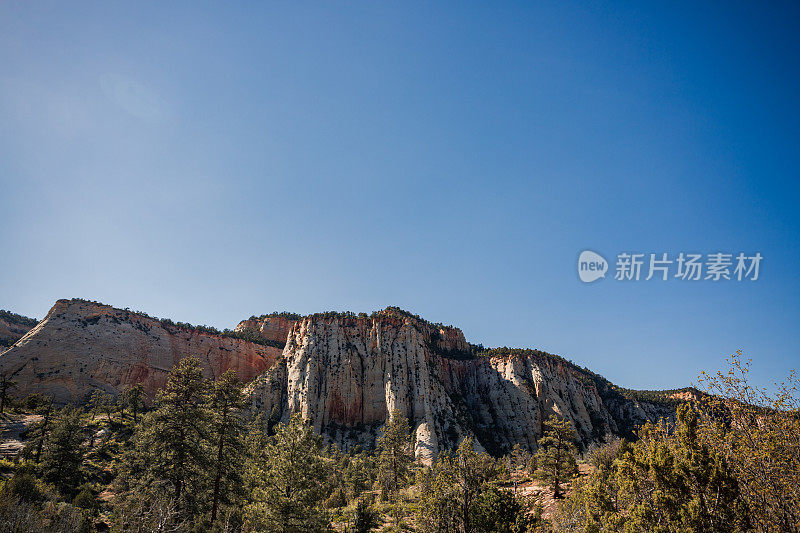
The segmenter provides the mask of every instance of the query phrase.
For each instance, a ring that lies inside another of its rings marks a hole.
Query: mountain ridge
[[[212,328],[153,318],[146,314],[82,299],[61,299],[56,302],[44,319],[0,355],[0,371],[19,384],[13,393],[20,397],[34,392],[49,395],[58,403],[83,403],[96,388],[117,396],[128,385],[142,382],[151,397],[165,382],[170,369],[181,359],[189,355],[196,355],[203,364],[206,377],[213,378],[230,368],[236,372],[240,380],[247,381],[269,368],[280,355],[283,348],[240,338],[233,334],[223,334]]]
[[[431,461],[440,450],[453,448],[465,436],[474,438],[478,446],[494,454],[506,453],[515,443],[533,451],[547,415],[554,414],[570,419],[576,428],[582,448],[612,435],[630,436],[637,423],[673,416],[677,400],[653,392],[641,397],[558,355],[532,349],[488,348],[467,342],[460,328],[430,322],[397,306],[370,313],[324,312],[303,316],[288,312],[272,313],[242,320],[232,331],[187,324],[82,299],[58,300],[46,317],[0,355],[0,372],[19,382],[17,397],[39,391],[60,403],[83,403],[96,388],[116,395],[130,385],[141,382],[151,397],[164,383],[171,366],[191,354],[199,358],[206,376],[213,379],[229,368],[247,385],[251,413],[263,413],[271,423],[287,420],[293,412],[301,412],[326,440],[347,449],[371,447],[390,413],[397,408],[410,420],[414,433],[416,456]]]
[[[545,420],[551,413],[572,420],[583,448],[610,435],[633,437],[634,426],[650,420],[673,416],[677,402],[666,395],[654,401],[639,401],[605,379],[557,356],[536,350],[483,350],[480,355],[472,350],[459,330],[390,311],[366,316],[339,313],[308,315],[293,325],[282,356],[271,369],[248,385],[252,412],[267,415],[269,424],[287,421],[291,414],[299,411],[320,434],[343,449],[371,448],[388,413],[398,410],[411,421],[417,457],[430,462],[441,449],[452,449],[464,437],[472,437],[480,448],[497,455],[508,452],[515,443],[534,451]]]

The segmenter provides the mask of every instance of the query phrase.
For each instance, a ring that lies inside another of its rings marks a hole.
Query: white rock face
[[[432,457],[439,448],[439,441],[447,437],[441,432],[448,431],[456,438],[471,434],[454,419],[445,419],[455,408],[429,360],[432,355],[430,346],[431,334],[414,321],[386,317],[382,319],[334,319],[308,318],[299,322],[290,332],[283,357],[271,371],[257,380],[250,388],[254,404],[269,413],[276,409],[282,420],[287,420],[291,413],[298,412],[311,421],[316,430],[347,449],[354,445],[371,446],[389,413],[397,409],[412,421],[416,434],[416,452],[419,457]],[[445,347],[447,340],[442,338],[440,344]]]
[[[416,456],[430,462],[440,450],[455,447],[465,436],[473,437],[478,447],[497,454],[508,451],[516,442],[533,451],[542,432],[542,421],[554,413],[572,420],[584,445],[609,433],[619,434],[632,422],[642,422],[647,416],[642,409],[624,398],[605,403],[590,376],[555,356],[532,351],[507,357],[485,358],[466,357],[469,347],[459,329],[441,328],[415,318],[388,311],[369,318],[311,316],[301,320],[291,328],[283,356],[273,368],[249,386],[253,409],[284,422],[296,411],[312,422],[314,429],[344,449],[373,446],[379,430],[394,409],[401,411],[409,420],[414,433]]]
[[[413,429],[416,456],[430,462],[441,450],[454,448],[465,437],[473,437],[476,447],[497,455],[508,451],[516,443],[534,451],[545,419],[553,412],[572,421],[584,446],[609,434],[626,435],[634,424],[672,414],[666,407],[628,400],[605,381],[557,357],[532,350],[518,351],[495,357],[476,357],[459,329],[430,323],[392,307],[375,315],[325,314],[300,318],[284,314],[248,319],[236,328],[244,336],[251,332],[259,343],[187,328],[101,304],[79,300],[59,300],[45,318],[0,356],[0,371],[18,383],[17,396],[38,392],[50,395],[57,403],[82,403],[97,388],[116,394],[129,385],[142,382],[150,395],[165,383],[169,370],[182,358],[193,354],[201,361],[206,377],[213,378],[232,368],[247,385],[253,412],[261,412],[273,423],[286,420],[298,411],[328,440],[344,448],[371,448],[390,413],[396,409],[409,419]]]

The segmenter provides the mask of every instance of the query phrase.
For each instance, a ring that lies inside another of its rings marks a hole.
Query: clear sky
[[[800,15],[796,3],[716,2],[713,7],[674,2],[597,3],[375,2],[225,2],[4,2],[0,13],[0,307],[41,319],[57,298],[80,297],[190,322],[226,328],[251,315],[273,311],[374,310],[394,304],[430,319],[460,326],[470,341],[492,346],[534,347],[561,354],[627,387],[652,388],[685,386],[703,370],[722,368],[726,354],[740,348],[754,360],[756,378],[763,384],[781,378],[800,362],[799,148],[800,144]],[[738,282],[578,281],[576,259],[582,249],[597,250],[613,263],[618,252],[760,252],[764,257],[758,282]]]

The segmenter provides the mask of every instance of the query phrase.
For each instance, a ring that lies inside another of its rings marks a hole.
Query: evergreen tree
[[[207,406],[208,384],[203,378],[199,361],[193,357],[182,359],[171,371],[165,386],[156,396],[156,408],[144,419],[137,437],[137,448],[129,458],[129,470],[140,477],[139,482],[157,488],[166,485],[169,489],[172,503],[183,517],[196,516],[200,513],[199,507],[203,494],[201,488],[206,478],[209,465],[209,414]]]
[[[460,507],[460,517],[463,533],[469,533],[473,531],[472,523],[473,507],[484,483],[494,476],[496,472],[494,461],[484,453],[477,453],[474,449],[472,439],[466,438],[462,442],[456,452],[454,465],[455,469],[455,480],[458,491]]]
[[[710,393],[678,407],[674,423],[667,420],[646,424],[637,432],[638,440],[633,443],[611,443],[592,456],[594,471],[577,483],[573,492],[553,516],[554,528],[560,531],[646,531],[729,532],[762,531],[800,532],[800,399],[797,394],[800,383],[794,374],[773,393],[748,384],[749,363],[742,363],[739,352],[730,357],[731,369],[713,376],[704,373],[701,382]]]
[[[687,403],[678,407],[677,418],[678,424],[676,454],[676,469],[682,481],[681,485],[685,492],[681,500],[681,521],[697,531],[719,531],[732,530],[731,526],[736,520],[736,501],[739,495],[738,484],[724,457],[702,442],[698,434],[699,426],[698,413]]]
[[[735,532],[748,530],[739,499],[738,483],[722,455],[705,444],[701,437],[698,415],[690,405],[679,406],[675,428],[664,422],[657,424],[647,423],[638,432],[639,440],[631,445],[624,441],[610,444],[594,453],[590,460],[595,468],[591,474],[577,484],[574,491],[560,507],[554,518],[554,527],[561,531],[638,531]]]
[[[530,462],[531,454],[518,443],[515,443],[507,457],[509,471],[515,471],[526,468]]]
[[[81,413],[73,408],[68,407],[61,410],[53,423],[51,433],[43,450],[40,467],[43,479],[53,483],[60,492],[66,495],[74,493],[81,481],[81,466],[84,455],[82,431],[83,427]]]
[[[420,499],[417,519],[418,529],[424,533],[451,533],[459,530],[459,498],[455,481],[455,470],[453,457],[446,453],[442,453],[432,465],[419,471],[417,477],[417,482],[420,492]]]
[[[561,484],[575,474],[577,470],[575,441],[576,437],[571,422],[559,419],[556,415],[551,415],[546,422],[546,428],[543,436],[538,441],[540,449],[537,453],[537,464],[539,468],[536,475],[551,485],[555,498],[561,497]]]
[[[391,494],[400,489],[408,478],[411,465],[414,459],[408,421],[399,410],[394,410],[377,440],[379,475],[382,489],[386,492]]]
[[[36,430],[36,438],[35,436],[36,446],[34,460],[35,463],[39,463],[44,445],[49,435],[51,428],[51,419],[53,415],[53,408],[52,399],[43,396],[43,401],[38,403],[35,412],[43,417]]]
[[[351,531],[354,533],[368,533],[380,525],[379,518],[379,513],[366,498],[359,498],[353,511],[352,526]]]
[[[215,448],[213,463],[214,479],[213,485],[211,519],[212,524],[216,521],[219,503],[231,503],[231,495],[241,491],[242,479],[240,472],[244,455],[244,423],[242,419],[242,411],[245,406],[241,384],[232,370],[227,370],[214,385],[211,401],[211,434],[212,444]]]
[[[441,533],[456,531],[470,533],[474,532],[473,519],[476,499],[487,482],[497,478],[498,471],[496,462],[486,454],[476,452],[471,439],[465,438],[454,455],[442,453],[432,466],[423,470],[418,478],[420,489],[420,507],[418,523],[424,532]]]
[[[96,514],[98,509],[98,503],[96,498],[89,485],[85,483],[80,489],[72,502],[74,506],[85,510],[92,515]]]
[[[90,396],[89,403],[92,414],[92,420],[97,413],[106,413],[109,423],[112,422],[111,415],[114,405],[114,400],[111,395],[100,389],[95,389]]]
[[[491,484],[485,484],[474,505],[472,522],[477,533],[525,533],[537,523],[535,517],[529,516],[521,502],[510,491],[500,489]]]
[[[140,382],[127,388],[125,392],[126,403],[131,410],[134,419],[134,423],[138,423],[138,414],[144,409],[144,387]]]
[[[268,437],[265,448],[255,451],[250,478],[254,481],[253,502],[246,507],[246,515],[249,527],[258,530],[274,531],[284,533],[298,533],[310,531],[324,531],[329,525],[321,506],[325,493],[325,481],[327,477],[327,466],[322,454],[322,440],[313,433],[311,426],[297,412],[287,424],[277,424],[275,436]]]
[[[5,373],[0,378],[0,414],[4,413],[5,407],[8,401],[8,391],[13,388],[17,388],[17,383],[9,379]]]
[[[347,458],[346,466],[344,468],[344,477],[348,500],[356,498],[364,492],[372,487],[377,476],[377,462],[374,455],[360,449],[357,453],[350,454]]]
[[[114,399],[113,406],[116,410],[119,417],[120,423],[123,423],[125,418],[125,411],[128,406],[127,396],[124,392],[118,395]]]

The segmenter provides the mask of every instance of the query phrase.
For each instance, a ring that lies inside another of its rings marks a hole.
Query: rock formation
[[[288,334],[292,327],[301,317],[299,315],[283,312],[285,313],[275,313],[258,317],[252,317],[239,323],[236,327],[234,331],[240,333],[250,333],[259,337],[271,343],[282,346],[286,344]]]
[[[264,414],[269,425],[286,420],[295,412],[301,412],[321,435],[345,449],[373,446],[383,424],[395,409],[407,416],[414,430],[415,455],[428,461],[443,449],[453,448],[465,435],[474,438],[478,447],[496,455],[507,451],[517,443],[532,451],[548,416],[555,413],[572,421],[584,446],[610,435],[629,435],[635,424],[673,414],[675,400],[658,401],[658,393],[650,393],[642,399],[559,357],[534,350],[481,350],[467,342],[459,328],[431,323],[394,307],[373,314],[325,313],[302,317],[282,312],[241,321],[234,331],[218,332],[212,328],[191,326],[83,300],[59,300],[46,317],[0,356],[0,371],[18,382],[17,396],[37,392],[49,395],[58,403],[82,403],[98,388],[116,395],[129,385],[142,382],[150,396],[166,382],[168,371],[181,359],[192,354],[200,359],[207,377],[214,378],[230,368],[246,383],[252,412]]]
[[[59,403],[81,403],[97,388],[116,395],[128,385],[141,382],[150,395],[164,384],[169,370],[182,358],[192,355],[199,358],[207,376],[212,378],[229,369],[234,369],[241,380],[248,381],[267,370],[281,354],[282,346],[266,345],[190,327],[97,303],[74,299],[58,301],[43,320],[21,338],[9,349],[0,355],[0,373],[6,373],[19,384],[14,394],[22,396],[35,392],[47,394]]]
[[[270,423],[287,420],[292,412],[301,412],[321,434],[344,449],[373,446],[379,430],[392,410],[398,410],[410,420],[414,433],[416,457],[430,461],[440,449],[454,447],[465,435],[474,438],[479,447],[496,454],[508,451],[516,443],[534,451],[545,419],[552,413],[571,419],[584,446],[607,435],[628,434],[635,423],[670,415],[670,406],[628,399],[606,381],[558,357],[533,350],[501,350],[478,357],[459,329],[431,324],[412,315],[391,308],[369,317],[349,315],[312,315],[297,322],[290,331],[282,359],[264,375],[256,379],[249,387],[254,412],[263,412]]]

